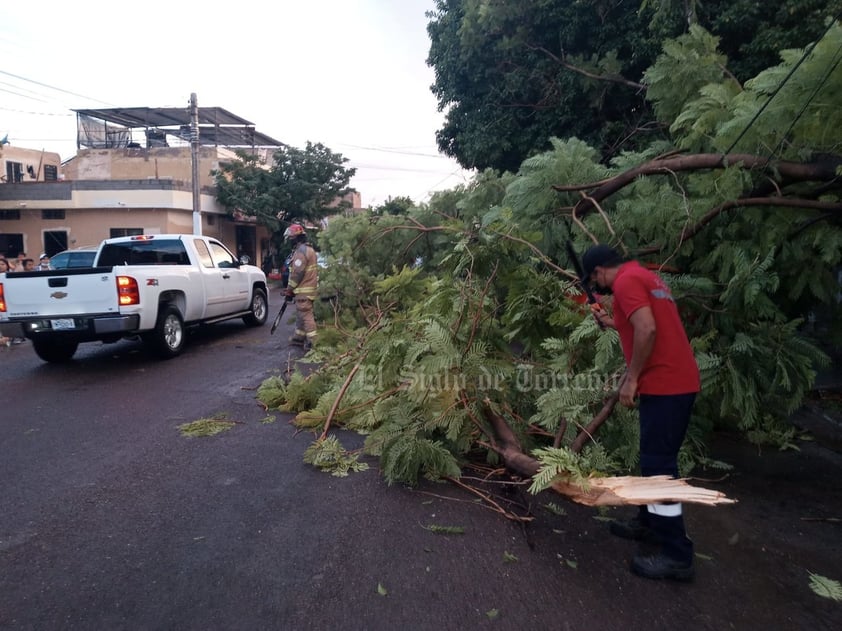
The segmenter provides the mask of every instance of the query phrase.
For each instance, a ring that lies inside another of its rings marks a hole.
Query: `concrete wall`
[[[0,182],[7,182],[7,162],[14,162],[22,165],[22,182],[44,181],[44,168],[46,164],[56,167],[58,173],[61,174],[61,161],[58,153],[44,151],[13,146],[7,144],[0,147]]]
[[[138,179],[170,179],[190,183],[192,179],[192,160],[190,147],[157,147],[159,148],[89,149],[81,149],[75,157],[66,162],[63,169],[65,180],[115,180]],[[211,172],[219,167],[220,161],[236,158],[235,153],[227,149],[212,147],[199,147],[199,179],[201,187],[212,187],[215,183]]]

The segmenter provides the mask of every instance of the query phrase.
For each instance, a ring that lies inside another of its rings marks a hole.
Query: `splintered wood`
[[[678,502],[710,505],[733,504],[736,500],[729,498],[722,492],[690,485],[685,479],[674,479],[668,476],[637,477],[633,476],[594,478],[587,481],[587,489],[571,483],[560,481],[554,482],[551,489],[577,503],[593,506],[639,505],[669,502]]]

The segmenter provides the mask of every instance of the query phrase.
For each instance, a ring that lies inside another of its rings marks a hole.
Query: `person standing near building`
[[[289,265],[289,278],[285,293],[288,298],[294,298],[297,314],[295,334],[290,338],[290,343],[303,346],[305,350],[310,350],[317,339],[317,329],[313,313],[313,305],[316,298],[318,286],[318,266],[316,252],[308,242],[306,232],[300,224],[292,224],[284,231],[284,239],[290,242],[293,249]]]
[[[632,408],[638,400],[640,431],[640,469],[643,476],[667,475],[678,478],[677,457],[689,424],[693,405],[700,388],[700,376],[695,357],[670,290],[661,278],[635,261],[626,261],[614,248],[601,244],[589,248],[582,257],[583,276],[581,281],[613,292],[613,317],[599,305],[592,305],[593,316],[605,326],[612,327],[618,331],[627,369],[619,390],[619,403]],[[629,539],[657,543],[661,549],[655,554],[637,554],[631,561],[631,571],[640,576],[656,579],[691,580],[694,575],[694,545],[687,535],[680,503],[660,503],[641,506],[638,516],[628,521],[615,521],[610,524],[610,530],[614,535]]]
[[[50,266],[50,257],[46,253],[42,253],[39,258],[39,265],[37,269],[42,270],[47,270],[51,269]]]

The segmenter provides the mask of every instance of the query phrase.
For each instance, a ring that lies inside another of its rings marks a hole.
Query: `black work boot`
[[[642,523],[640,519],[636,517],[628,520],[614,520],[609,523],[609,531],[614,535],[621,538],[638,541],[652,542],[653,543],[657,542],[657,537],[650,527]]]
[[[626,539],[648,543],[659,543],[659,538],[652,529],[649,519],[649,514],[646,506],[642,505],[638,507],[638,513],[636,517],[626,520],[615,520],[609,523],[609,531],[614,535]]]
[[[688,562],[683,562],[672,558],[662,552],[652,555],[639,555],[634,557],[631,563],[631,571],[638,576],[653,579],[669,579],[679,581],[692,581],[695,573],[692,560]]]

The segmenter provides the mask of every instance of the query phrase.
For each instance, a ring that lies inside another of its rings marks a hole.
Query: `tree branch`
[[[601,181],[588,186],[553,186],[554,191],[567,192],[585,190],[595,187],[589,196],[579,201],[573,209],[580,219],[595,208],[594,202],[600,202],[633,182],[641,176],[710,169],[719,169],[738,164],[745,169],[760,169],[768,171],[790,182],[815,181],[827,182],[838,179],[836,171],[842,162],[842,158],[832,157],[818,162],[808,163],[785,161],[773,161],[768,158],[749,154],[695,154],[695,155],[661,158],[649,161],[606,180]]]
[[[710,210],[695,224],[684,229],[680,238],[682,242],[691,238],[697,234],[708,224],[726,210],[740,207],[761,206],[771,206],[820,210],[829,211],[842,211],[842,202],[823,202],[815,200],[775,197],[766,197],[764,198],[743,198],[726,202]],[[638,255],[644,255],[660,253],[665,246],[661,244],[637,250]],[[821,217],[826,218],[827,214]]]
[[[645,91],[646,85],[628,80],[621,76],[609,75],[599,75],[588,71],[584,69],[571,64],[542,46],[526,45],[531,50],[541,52],[563,67],[574,72],[594,80],[608,82],[618,84],[638,90]]]

